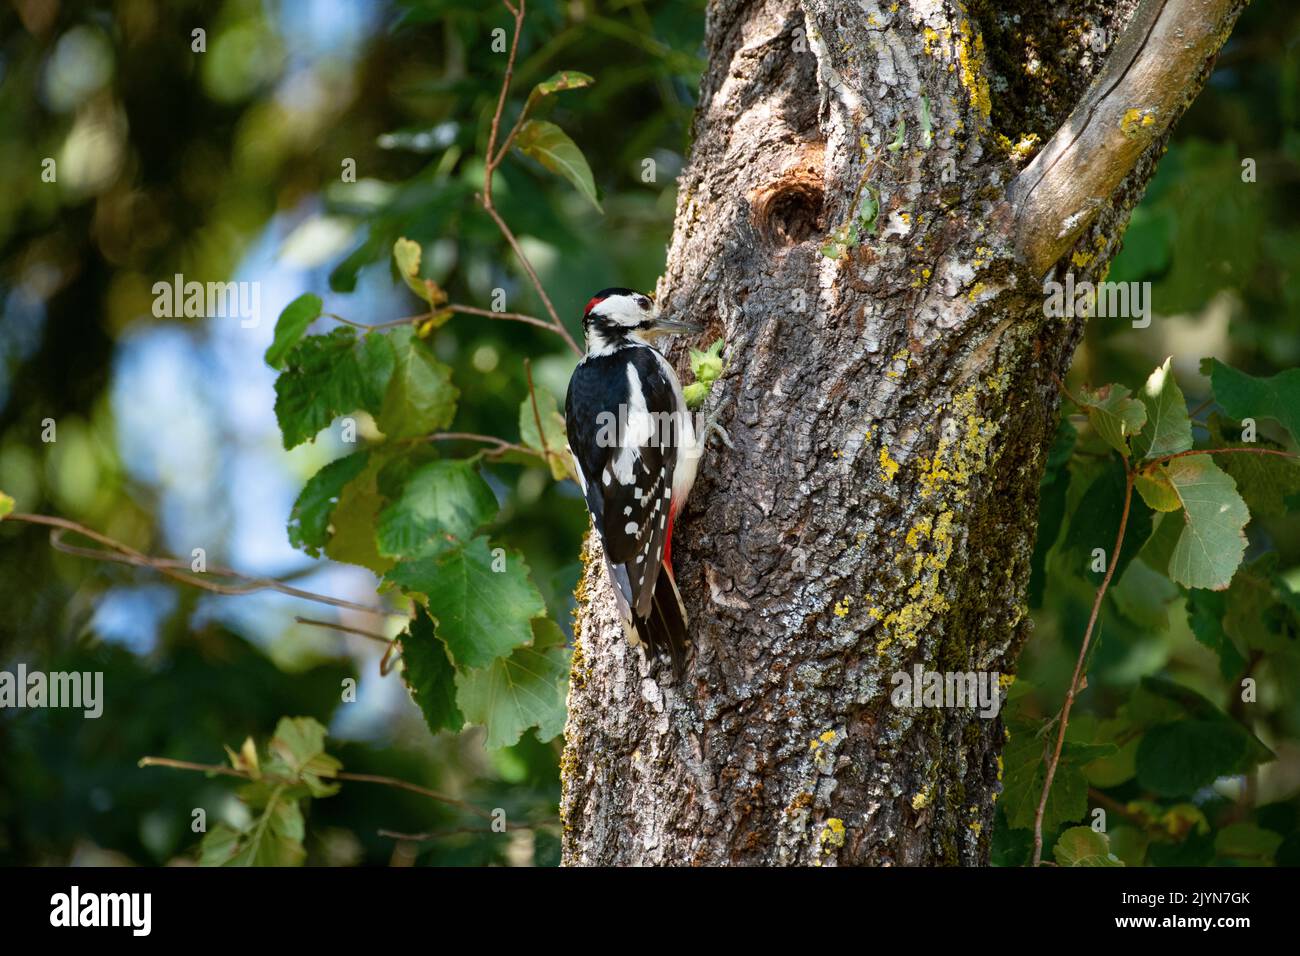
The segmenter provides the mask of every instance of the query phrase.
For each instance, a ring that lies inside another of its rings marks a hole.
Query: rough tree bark
[[[1081,331],[1078,321],[1044,317],[1043,279],[1073,271],[1077,282],[1102,277],[1175,122],[1200,87],[1244,0],[717,0],[708,7],[706,68],[660,299],[669,311],[708,323],[703,343],[724,336],[728,369],[718,384],[734,449],[710,450],[678,533],[673,557],[690,615],[696,655],[680,681],[627,644],[592,544],[579,602],[563,774],[564,861],[569,864],[986,864],[1005,730],[969,709],[895,709],[890,674],[913,669],[1012,672],[1030,627],[1023,598],[1035,536],[1039,481],[1058,413],[1058,390]],[[820,253],[828,237],[879,199],[876,228],[837,259]]]

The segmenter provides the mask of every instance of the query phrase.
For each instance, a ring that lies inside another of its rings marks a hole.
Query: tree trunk
[[[728,369],[713,389],[735,447],[706,454],[687,512],[679,519],[673,560],[690,615],[695,654],[680,681],[626,642],[594,543],[580,590],[563,773],[564,861],[569,864],[986,864],[1005,729],[973,709],[893,706],[894,672],[1011,672],[1031,627],[1023,597],[1036,530],[1038,486],[1080,323],[1044,316],[1043,279],[1073,270],[1076,282],[1102,277],[1174,121],[1198,89],[1243,3],[1227,0],[907,1],[723,0],[709,5],[706,68],[660,301],[669,312],[708,323],[702,343],[723,336]],[[841,230],[862,219],[860,241]]]

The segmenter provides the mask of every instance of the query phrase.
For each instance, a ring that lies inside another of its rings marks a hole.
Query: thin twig
[[[290,596],[331,606],[383,616],[406,616],[404,612],[394,612],[300,589],[272,578],[247,576],[227,567],[215,565],[202,572],[182,571],[191,567],[189,563],[175,559],[146,555],[125,544],[69,519],[37,514],[13,513],[5,517],[4,521],[17,521],[51,527],[50,541],[53,548],[63,552],[100,561],[124,564],[154,570],[178,582],[222,595],[239,596],[270,590]],[[65,532],[76,533],[106,546],[109,550],[92,549],[65,543],[61,538]],[[236,580],[240,584],[223,584],[205,579],[209,575]]]
[[[498,312],[471,306],[457,305],[447,305],[444,310],[485,317],[496,320],[503,320],[520,322],[542,328],[548,331],[556,331],[550,322],[526,314],[511,312]]]
[[[324,779],[377,784],[412,792],[487,820],[495,820],[493,813],[466,802],[399,778],[370,774],[340,771],[331,776],[321,775]],[[163,757],[147,756],[139,760],[138,765],[143,768],[153,766],[215,774],[250,780],[257,779],[268,779],[274,782],[295,783],[295,780],[282,780],[265,774],[256,779],[251,772],[219,764],[206,764]],[[506,824],[507,829],[529,829],[521,825]]]
[[[413,441],[435,441],[452,440],[473,441],[488,444],[495,446],[493,450],[486,453],[488,457],[494,458],[512,451],[531,456],[539,456],[543,454],[537,450],[520,444],[514,443],[492,436],[473,433],[451,432],[441,432],[415,439]]]
[[[491,123],[485,157],[483,188],[478,197],[483,209],[488,213],[511,248],[542,302],[550,319],[549,328],[561,336],[575,354],[582,356],[582,352],[562,322],[535,270],[512,231],[495,208],[492,190],[493,176],[507,153],[523,121],[527,108],[527,103],[515,123],[497,148],[501,118],[512,80],[526,8],[526,0],[520,0],[517,9],[507,0],[503,1],[515,20],[514,30],[502,84]]]
[[[1060,391],[1074,404],[1081,409],[1085,407],[1070,391],[1061,378],[1054,370],[1051,374]]]
[[[1228,448],[1193,449],[1159,457],[1143,463],[1144,467],[1154,465],[1162,464],[1175,459],[1196,455],[1212,454],[1242,453],[1272,455],[1294,459],[1300,456],[1294,453],[1282,450],[1263,448],[1230,447]]]
[[[488,199],[484,196],[484,207],[506,239],[538,294],[551,318],[554,330],[563,337],[574,353],[580,356],[583,354],[561,321],[537,274],[511,230]]]
[[[424,842],[462,835],[499,835],[500,831],[482,827],[458,827],[443,830],[419,833],[407,833],[383,829],[377,831],[378,836],[405,842]]]
[[[294,621],[298,623],[335,630],[363,637],[383,644],[390,647],[394,642],[383,635],[378,633],[336,622],[331,622],[313,619],[295,615]]]
[[[1032,865],[1036,867],[1042,863],[1043,821],[1053,779],[1059,763],[1070,713],[1075,697],[1080,691],[1080,683],[1087,654],[1098,617],[1101,604],[1119,561],[1130,511],[1135,478],[1135,474],[1126,464],[1126,482],[1124,502],[1114,549],[1107,571],[1096,593],[1089,619],[1071,681],[1061,713],[1054,751],[1047,765],[1044,782],[1034,821],[1034,848]]]
[[[525,314],[514,312],[498,312],[487,309],[459,304],[448,304],[439,308],[438,312],[449,312],[479,316],[496,320],[520,322],[552,332],[556,331],[554,325],[549,321]],[[377,323],[365,323],[356,321],[335,313],[321,313],[322,318],[328,318],[358,329],[372,331],[398,327],[416,323],[432,318],[435,314],[432,310],[423,313]]]
[[[499,131],[500,122],[511,83],[525,14],[525,0],[519,0],[519,6],[517,10],[507,0],[502,0],[514,19],[514,30],[504,75],[490,129],[489,138],[485,154],[485,174],[482,198],[485,208],[492,205],[492,176],[503,156],[496,153],[496,144]],[[503,153],[513,137],[513,131],[503,144]]]
[[[545,432],[542,426],[534,385],[530,359],[524,358],[524,364],[529,394],[534,420],[542,447],[544,459],[549,466],[551,454]]]

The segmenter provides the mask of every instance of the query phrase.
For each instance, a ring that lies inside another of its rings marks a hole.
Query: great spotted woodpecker
[[[669,653],[675,673],[680,674],[687,648],[687,616],[672,572],[671,553],[672,526],[691,489],[702,452],[675,371],[649,340],[660,334],[701,331],[697,326],[661,317],[651,298],[623,287],[598,291],[586,305],[583,321],[587,351],[570,378],[565,411],[568,442],[589,512],[604,549],[607,570],[628,638],[645,644],[651,654]]]

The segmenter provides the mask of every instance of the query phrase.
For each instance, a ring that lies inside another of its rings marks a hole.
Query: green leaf
[[[200,864],[206,866],[300,866],[307,855],[302,844],[305,833],[305,826],[298,802],[276,793],[260,816],[244,831],[235,830],[222,822],[206,834],[200,846]]]
[[[1144,200],[1142,207],[1153,206],[1152,212],[1165,213],[1170,220],[1169,268],[1155,283],[1151,298],[1161,304],[1162,314],[1171,315],[1199,310],[1221,289],[1249,289],[1262,266],[1260,239],[1271,233],[1265,217],[1270,215],[1261,193],[1246,189],[1221,190],[1220,185],[1230,177],[1239,184],[1241,160],[1235,143],[1226,140],[1214,143],[1187,140],[1171,145],[1152,187],[1169,186],[1154,204]],[[1215,202],[1204,202],[1207,196],[1215,196]]]
[[[1064,536],[1061,555],[1070,570],[1093,583],[1100,582],[1103,573],[1092,573],[1092,551],[1097,548],[1104,549],[1107,565],[1111,561],[1122,515],[1125,490],[1125,474],[1121,463],[1111,456],[1105,461],[1068,516],[1068,525]],[[1152,530],[1152,512],[1138,496],[1132,500],[1123,544],[1113,579],[1118,580],[1122,578],[1129,563],[1142,549]]]
[[[521,554],[502,551],[494,557],[486,539],[479,537],[458,548],[399,562],[386,577],[403,588],[426,595],[429,612],[437,621],[437,634],[445,643],[458,669],[484,667],[533,639],[529,621],[546,610],[541,595],[529,579],[527,567]]]
[[[307,483],[293,505],[287,529],[290,543],[314,557],[320,557],[320,550],[324,548],[330,537],[330,523],[344,486],[364,470],[368,460],[368,452],[362,451],[331,462],[319,470]]]
[[[528,112],[540,99],[558,92],[583,88],[592,85],[595,81],[593,77],[585,73],[571,70],[563,70],[556,73],[546,80],[536,85],[530,93],[524,111]]]
[[[428,344],[417,336],[414,329],[408,326],[395,329],[389,336],[395,362],[377,419],[378,428],[391,440],[419,437],[447,427],[454,418],[459,391],[451,382],[451,369],[436,358]]]
[[[231,865],[240,848],[240,832],[222,821],[209,829],[201,841],[199,851],[199,866],[218,866]]]
[[[1244,738],[1244,756],[1241,762],[1228,772],[1235,773],[1245,772],[1258,764],[1272,760],[1275,755],[1251,732],[1203,696],[1187,687],[1165,678],[1150,676],[1142,679],[1130,702],[1129,709],[1133,720],[1144,725],[1164,724],[1183,717],[1220,722]]]
[[[421,278],[419,274],[422,252],[419,243],[405,238],[400,238],[395,241],[393,249],[393,257],[399,274],[412,292],[427,303],[433,310],[447,301],[448,295],[431,279]],[[451,311],[443,311],[435,314],[431,328],[436,328],[446,322],[451,316]]]
[[[563,731],[566,714],[565,704],[569,666],[568,654],[557,626],[548,619],[539,618],[534,624],[534,646],[519,647],[509,657],[497,659],[487,668],[457,673],[455,679],[458,690],[457,700],[469,722],[485,725],[488,731],[486,745],[490,749],[514,745],[528,727],[537,727],[537,738],[545,743]]]
[[[547,169],[567,179],[599,211],[604,212],[598,200],[590,167],[577,145],[555,124],[540,120],[528,120],[521,127],[514,141],[515,148],[536,160]]]
[[[2,520],[13,512],[15,507],[15,499],[6,493],[0,492],[0,520]]]
[[[896,152],[904,146],[905,142],[906,126],[906,122],[904,118],[900,118],[897,126],[894,140],[886,147],[889,152]]]
[[[1149,471],[1140,472],[1135,479],[1135,487],[1145,503],[1155,511],[1164,512],[1172,512],[1182,509],[1182,502],[1178,495],[1163,466],[1157,466]]]
[[[1133,778],[1135,774],[1135,759],[1140,733],[1135,732],[1127,719],[1121,716],[1110,720],[1099,721],[1093,738],[1112,742],[1118,749],[1089,761],[1080,768],[1089,784],[1104,788],[1117,786]]]
[[[1227,601],[1226,593],[1197,589],[1187,591],[1186,606],[1189,626],[1198,642],[1215,652],[1220,662],[1220,675],[1226,680],[1235,680],[1244,670],[1246,661],[1224,629],[1223,622]]]
[[[1263,417],[1273,418],[1284,426],[1291,435],[1293,440],[1300,441],[1300,369],[1291,368],[1268,378],[1253,377],[1224,364],[1216,359],[1210,358],[1202,361],[1201,371],[1210,377],[1215,397],[1228,415],[1238,420]]]
[[[308,336],[291,349],[286,358],[286,367],[275,382],[276,397],[275,410],[286,450],[312,439],[339,415],[362,409],[374,414],[378,412],[395,360],[392,346],[381,333],[370,333],[359,341],[351,327],[342,327],[324,336]]]
[[[364,567],[382,576],[394,563],[391,559],[380,554],[376,542],[376,527],[379,513],[386,503],[378,484],[379,473],[391,460],[396,451],[376,449],[371,451],[365,469],[342,487],[331,520],[332,533],[324,547],[326,555],[334,560]]]
[[[1045,777],[1044,748],[1055,740],[1038,734],[1039,725],[1023,720],[1009,721],[1010,738],[1004,749],[1004,790],[1000,802],[1009,826],[1015,828],[1032,829]],[[1080,769],[1082,764],[1116,752],[1114,745],[1097,747],[1074,744],[1068,741],[1064,745],[1044,814],[1044,833],[1053,831],[1062,823],[1080,820],[1087,812],[1087,782]]]
[[[929,149],[933,142],[932,131],[932,122],[928,97],[922,96],[921,99],[920,121],[922,130],[922,136],[921,145],[925,148]]]
[[[1152,727],[1142,738],[1136,757],[1137,780],[1141,786],[1163,797],[1188,796],[1222,776],[1235,773],[1246,754],[1246,739],[1241,730],[1226,720],[1204,719],[1188,719]]]
[[[1282,517],[1286,512],[1285,498],[1300,492],[1300,461],[1278,455],[1246,453],[1217,454],[1214,459],[1219,466],[1234,479],[1238,491],[1246,502],[1252,514],[1273,517]],[[1228,424],[1219,415],[1211,416],[1208,426],[1212,442],[1216,447],[1256,449],[1283,450],[1280,444],[1261,438],[1253,443],[1227,440]]]
[[[1184,520],[1182,514],[1165,513],[1156,515],[1157,524],[1145,542],[1139,556],[1147,565],[1161,574],[1168,576],[1169,563],[1184,526]]]
[[[1062,867],[1117,867],[1125,864],[1111,852],[1108,837],[1085,825],[1068,829],[1059,835],[1053,851],[1056,862]]]
[[[1143,633],[1164,632],[1168,626],[1168,608],[1183,593],[1166,575],[1156,571],[1142,561],[1134,561],[1129,564],[1124,575],[1112,584],[1108,594],[1117,609],[1123,617],[1137,625]]]
[[[1238,572],[1226,594],[1222,623],[1224,631],[1244,657],[1254,651],[1285,653],[1292,648],[1299,625],[1295,613],[1287,598],[1291,596],[1286,584],[1277,576],[1276,569],[1278,556],[1275,551],[1261,556]]]
[[[263,770],[266,775],[296,778],[307,786],[312,796],[319,797],[328,796],[337,792],[338,784],[325,784],[321,778],[331,778],[336,776],[342,765],[337,759],[325,753],[325,728],[316,720],[306,717],[280,719],[269,745],[270,759]]]
[[[498,507],[496,497],[471,462],[459,460],[439,460],[420,466],[407,477],[399,497],[380,513],[376,530],[377,547],[382,555],[393,557],[417,556],[432,547],[436,549],[446,544],[446,536],[467,542],[480,527],[494,518]]]
[[[294,300],[281,312],[275,327],[273,341],[265,353],[265,362],[273,368],[283,369],[286,356],[292,347],[296,345],[312,322],[320,316],[323,308],[323,302],[319,297],[311,293],[305,293]]]
[[[1145,405],[1131,396],[1130,390],[1121,385],[1110,384],[1093,391],[1084,388],[1080,392],[1080,403],[1087,414],[1091,425],[1108,445],[1127,459],[1130,453],[1127,439],[1140,433],[1146,421],[1147,413]]]
[[[414,619],[400,638],[403,667],[402,676],[414,701],[420,709],[431,732],[436,733],[444,729],[459,733],[466,722],[456,702],[455,672],[444,645],[436,636],[434,622],[422,606],[416,604]]]
[[[1246,504],[1237,492],[1232,478],[1218,468],[1208,454],[1179,458],[1166,463],[1166,473],[1183,505],[1184,526],[1169,562],[1169,575],[1177,582],[1187,587],[1221,590],[1227,587],[1244,554],[1247,543],[1244,528],[1250,517]]]
[[[546,389],[537,389],[534,393],[536,397],[537,407],[535,412],[531,397],[525,397],[521,403],[519,413],[519,425],[522,443],[527,446],[543,452],[554,479],[559,481],[569,477],[576,477],[572,470],[568,447],[564,416],[559,412],[556,398]],[[540,417],[542,432],[537,431]],[[545,435],[545,445],[541,439],[541,435]]]
[[[1156,458],[1188,450],[1193,447],[1191,425],[1184,397],[1175,380],[1171,367],[1171,358],[1167,358],[1164,363],[1153,371],[1143,388],[1141,399],[1146,408],[1147,426],[1133,439],[1134,452],[1144,458]]]
[[[1261,866],[1273,865],[1275,855],[1283,842],[1283,837],[1279,834],[1247,822],[1240,822],[1226,825],[1215,836],[1215,850],[1218,855],[1240,861],[1246,865]]]

